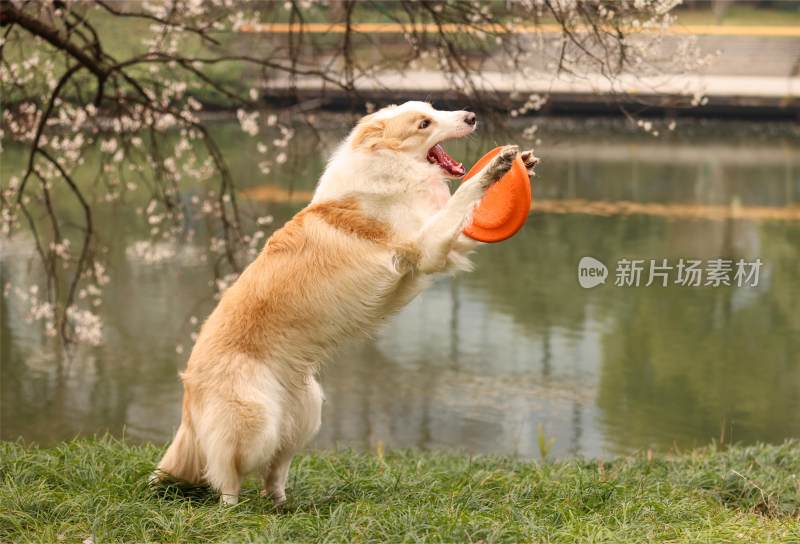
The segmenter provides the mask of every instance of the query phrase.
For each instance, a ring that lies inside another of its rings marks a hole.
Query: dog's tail
[[[204,478],[205,462],[193,427],[188,404],[188,395],[184,395],[182,411],[182,420],[174,438],[150,479],[151,483],[171,481],[177,481],[192,484],[203,484]]]

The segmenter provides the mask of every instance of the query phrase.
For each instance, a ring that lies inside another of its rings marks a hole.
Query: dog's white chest
[[[435,205],[436,210],[442,209],[446,204],[450,197],[450,190],[446,183],[443,182],[431,183],[430,194],[431,198]]]

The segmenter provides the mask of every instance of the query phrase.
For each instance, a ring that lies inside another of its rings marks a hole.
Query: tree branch
[[[101,80],[108,76],[108,69],[100,62],[88,55],[80,48],[63,35],[55,28],[15,7],[11,2],[3,3],[3,7],[0,11],[0,27],[9,24],[16,24],[25,29],[32,34],[40,37],[58,49],[66,52]]]

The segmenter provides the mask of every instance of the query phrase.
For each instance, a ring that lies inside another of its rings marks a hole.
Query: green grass
[[[134,445],[107,438],[76,440],[46,450],[9,442],[0,444],[0,542],[80,542],[91,536],[96,543],[160,541],[179,542],[236,541],[255,542],[384,542],[413,541],[437,542],[798,542],[800,533],[800,441],[771,446],[734,447],[720,451],[712,447],[666,458],[639,456],[603,462],[580,460],[546,463],[442,453],[392,452],[384,457],[347,451],[304,454],[295,460],[288,487],[289,503],[280,512],[258,494],[257,481],[248,480],[238,507],[221,507],[214,495],[204,490],[150,489],[145,480],[163,448],[151,445]]]

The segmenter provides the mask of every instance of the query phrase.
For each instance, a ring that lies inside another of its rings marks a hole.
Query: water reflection
[[[658,449],[708,443],[724,427],[728,439],[776,441],[800,434],[800,290],[797,280],[800,223],[793,221],[696,220],[666,217],[533,214],[524,231],[506,243],[484,247],[476,257],[477,271],[454,280],[443,279],[390,322],[376,339],[347,346],[322,373],[328,399],[317,447],[344,445],[369,448],[380,441],[391,447],[447,448],[537,456],[537,424],[555,441],[555,454],[602,455],[650,447]],[[176,257],[148,265],[128,250],[145,236],[124,213],[108,213],[99,219],[118,241],[111,250],[113,280],[102,309],[107,342],[100,348],[82,348],[69,363],[60,362],[39,329],[24,322],[25,308],[13,295],[4,297],[0,310],[2,339],[1,434],[3,439],[23,438],[48,443],[82,433],[109,431],[142,440],[166,441],[179,420],[180,392],[175,374],[186,362],[174,345],[189,346],[190,316],[204,317],[211,307],[209,267],[190,246],[175,249]],[[669,140],[628,134],[611,126],[569,126],[550,122],[548,145],[538,150],[545,159],[534,191],[536,198],[748,206],[797,206],[800,199],[800,146],[791,130],[762,126],[731,129],[727,124],[691,128]],[[580,288],[576,280],[576,262],[586,254],[611,264],[620,258],[761,258],[765,265],[758,288]],[[14,284],[32,273],[30,242],[20,238],[2,244],[2,276]],[[296,192],[310,190],[323,161],[292,160],[269,181]],[[225,133],[234,170],[248,173],[248,147]],[[300,206],[284,197],[281,203],[258,203],[282,221]],[[492,143],[472,141],[451,149],[456,156],[474,156]]]

